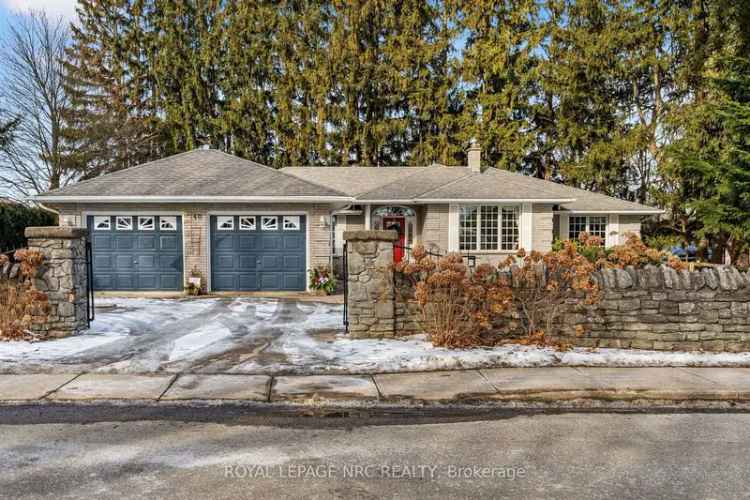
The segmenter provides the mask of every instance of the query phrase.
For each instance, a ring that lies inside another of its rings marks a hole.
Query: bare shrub
[[[419,245],[412,251],[413,261],[396,264],[396,270],[403,273],[415,289],[415,299],[420,307],[421,315],[420,324],[429,335],[434,345],[448,347],[465,347],[488,344],[488,341],[482,337],[492,329],[493,319],[507,310],[511,302],[511,295],[507,280],[498,270],[488,265],[479,266],[471,273],[460,255],[452,254],[436,259],[429,256],[423,246]]]
[[[15,261],[20,264],[20,276],[16,279],[8,279],[0,280],[0,340],[17,340],[34,337],[30,329],[35,322],[44,322],[49,312],[48,296],[36,288],[34,279],[44,259],[41,252],[25,249],[16,251],[14,255]],[[0,259],[0,266],[9,261],[7,255]]]

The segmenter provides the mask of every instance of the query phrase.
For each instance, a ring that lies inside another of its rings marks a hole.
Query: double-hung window
[[[582,232],[585,232],[592,236],[595,236],[601,238],[603,242],[606,238],[607,218],[606,216],[569,216],[569,231],[568,238],[571,240],[577,240]]]
[[[474,206],[461,206],[459,210],[459,250],[464,251],[513,251],[518,249],[519,241],[519,211],[517,207],[511,206],[482,205]]]

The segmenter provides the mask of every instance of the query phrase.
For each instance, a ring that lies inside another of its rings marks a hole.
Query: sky
[[[0,0],[0,19],[7,19],[9,15],[15,12],[22,12],[30,10],[42,10],[52,17],[56,17],[61,16],[69,20],[75,16],[75,10],[76,0]]]

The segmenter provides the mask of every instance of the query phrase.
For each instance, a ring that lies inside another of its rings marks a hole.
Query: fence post
[[[47,321],[41,324],[34,324],[31,329],[48,337],[65,337],[85,330],[88,326],[88,276],[86,260],[86,240],[87,230],[83,228],[49,226],[51,227],[28,227],[25,231],[29,249],[41,252],[45,257],[40,274],[36,279],[36,287],[47,294],[50,306]]]
[[[366,230],[362,231],[345,231],[343,237],[347,244],[347,270],[346,301],[349,332],[354,338],[372,338],[393,337],[395,333],[395,312],[394,301],[395,295],[393,275],[393,244],[398,238],[397,231]]]

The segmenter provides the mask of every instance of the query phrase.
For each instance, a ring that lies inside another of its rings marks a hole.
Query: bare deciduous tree
[[[3,69],[0,79],[0,94],[4,108],[14,124],[12,138],[0,147],[0,189],[11,197],[20,198],[64,186],[76,177],[75,172],[65,168],[62,159],[62,143],[61,132],[63,116],[69,104],[63,86],[63,73],[62,60],[70,35],[68,25],[62,18],[51,20],[42,12],[31,11],[27,14],[14,16],[5,43],[0,51],[0,65]]]

